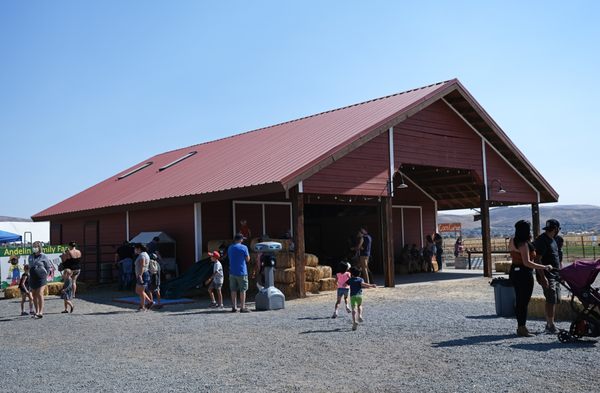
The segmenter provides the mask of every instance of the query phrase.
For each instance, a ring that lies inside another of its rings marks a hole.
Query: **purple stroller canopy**
[[[560,278],[568,283],[574,293],[579,294],[585,289],[591,286],[600,272],[600,259],[593,261],[579,260],[560,270]]]

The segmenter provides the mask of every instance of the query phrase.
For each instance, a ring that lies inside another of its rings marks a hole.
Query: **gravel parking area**
[[[168,391],[197,392],[207,391],[334,392],[382,391],[387,392],[503,392],[558,391],[581,392],[598,391],[596,372],[598,349],[596,342],[560,344],[555,336],[540,334],[532,338],[516,338],[516,321],[495,317],[493,292],[488,279],[448,271],[434,275],[440,281],[399,284],[395,289],[380,288],[365,290],[365,322],[351,332],[351,318],[343,312],[338,319],[330,319],[336,295],[332,292],[287,302],[285,310],[244,314],[208,309],[205,299],[192,304],[167,306],[161,310],[136,314],[135,307],[111,302],[113,293],[86,294],[75,302],[75,314],[61,315],[62,300],[51,296],[47,302],[47,314],[41,321],[18,316],[18,303],[14,300],[0,300],[1,356],[2,382],[7,391],[163,392]],[[541,332],[545,322],[536,320],[529,322],[530,330]],[[405,277],[405,282],[427,278],[424,274]],[[559,322],[559,327],[568,328],[568,322]]]

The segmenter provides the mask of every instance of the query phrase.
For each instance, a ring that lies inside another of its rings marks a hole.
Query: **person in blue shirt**
[[[363,279],[360,277],[360,269],[353,267],[350,270],[351,278],[345,283],[350,286],[350,294],[352,313],[352,330],[356,330],[358,325],[357,322],[363,322],[362,311],[363,313],[362,300],[362,288],[374,288],[377,286],[375,284],[371,284],[365,283]]]
[[[250,257],[248,249],[246,245],[242,244],[244,237],[240,232],[234,236],[234,243],[228,247],[227,254],[229,261],[229,278],[232,306],[232,312],[237,312],[237,292],[239,292],[240,304],[240,312],[245,313],[249,312],[245,304],[246,300],[246,292],[248,289],[248,275],[247,264],[250,260]]]

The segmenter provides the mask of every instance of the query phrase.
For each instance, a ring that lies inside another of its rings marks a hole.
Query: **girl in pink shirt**
[[[337,318],[338,314],[338,308],[341,302],[343,296],[346,308],[346,310],[349,314],[351,311],[348,304],[349,286],[347,282],[351,277],[349,270],[351,266],[348,262],[340,262],[338,270],[339,271],[336,275],[337,283],[338,287],[337,292],[337,300],[335,304],[335,309],[332,318]]]

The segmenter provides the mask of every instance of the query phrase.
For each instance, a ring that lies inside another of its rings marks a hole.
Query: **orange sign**
[[[461,224],[459,223],[442,223],[438,225],[439,229],[439,232],[460,232],[461,230]]]

